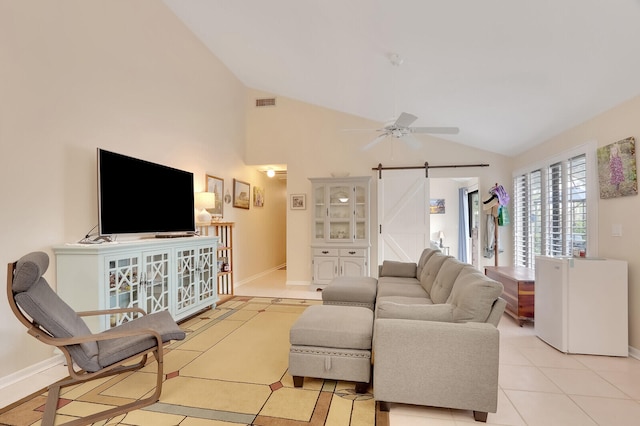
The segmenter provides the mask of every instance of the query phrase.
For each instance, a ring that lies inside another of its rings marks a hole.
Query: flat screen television
[[[194,190],[192,173],[98,148],[98,195],[99,229],[100,235],[155,233],[159,236],[193,233],[195,229]]]

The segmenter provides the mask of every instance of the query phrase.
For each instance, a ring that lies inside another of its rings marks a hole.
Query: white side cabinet
[[[218,299],[217,290],[217,237],[185,237],[187,238],[149,239],[94,245],[69,244],[53,247],[56,258],[58,295],[77,311],[131,307],[139,307],[150,313],[168,309],[176,321],[185,318],[210,306],[214,307]],[[130,314],[120,314],[107,317],[85,317],[92,331],[101,331],[133,319]]]
[[[311,178],[312,186],[312,249],[313,282],[317,284],[327,284],[337,276],[368,276],[370,243],[369,230],[370,177],[354,177],[350,178]]]

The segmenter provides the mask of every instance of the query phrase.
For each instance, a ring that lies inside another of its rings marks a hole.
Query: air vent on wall
[[[256,99],[256,107],[272,107],[276,106],[276,98],[259,98],[261,99]]]

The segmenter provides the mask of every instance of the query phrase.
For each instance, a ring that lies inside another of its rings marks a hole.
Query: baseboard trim
[[[61,354],[57,354],[47,359],[10,374],[1,378],[0,379],[0,389],[7,387],[21,381],[26,380],[35,375],[43,371],[51,368],[55,366],[64,364],[65,360],[64,356]]]
[[[275,271],[283,268],[286,267],[286,263],[279,265],[270,269],[264,271],[247,278],[241,281],[237,281],[234,283],[234,287],[239,287],[245,284],[255,280]]]
[[[312,284],[311,281],[296,281],[288,280],[287,282],[286,280],[286,285],[304,286],[308,286]]]
[[[640,350],[633,347],[629,346],[629,356],[640,360]]]

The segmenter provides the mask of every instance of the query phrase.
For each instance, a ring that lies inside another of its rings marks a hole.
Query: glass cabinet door
[[[216,249],[212,247],[204,247],[199,249],[199,273],[200,277],[199,292],[199,299],[201,302],[209,299],[214,299],[217,294],[216,276],[217,264]]]
[[[327,213],[327,208],[325,204],[325,185],[317,185],[314,190],[314,210],[313,235],[316,240],[325,240],[325,220]]]
[[[328,228],[329,236],[328,240],[333,241],[338,241],[342,242],[353,241],[354,235],[352,225],[353,207],[353,190],[351,186],[342,184],[338,184],[329,186]]]
[[[109,293],[108,308],[123,308],[144,307],[139,305],[140,289],[139,273],[140,263],[140,259],[137,255],[133,255],[107,259],[106,263],[109,282]],[[108,327],[114,327],[135,319],[135,313],[121,313],[110,315]]]
[[[165,251],[154,253],[145,253],[144,257],[145,265],[143,301],[140,306],[148,313],[163,311],[169,309],[169,253]]]
[[[367,210],[368,212],[367,188],[362,185],[356,185],[354,190],[355,196],[354,204],[355,218],[355,240],[367,240]]]
[[[198,266],[197,249],[182,249],[177,251],[177,302],[177,314],[196,305],[198,294]]]

